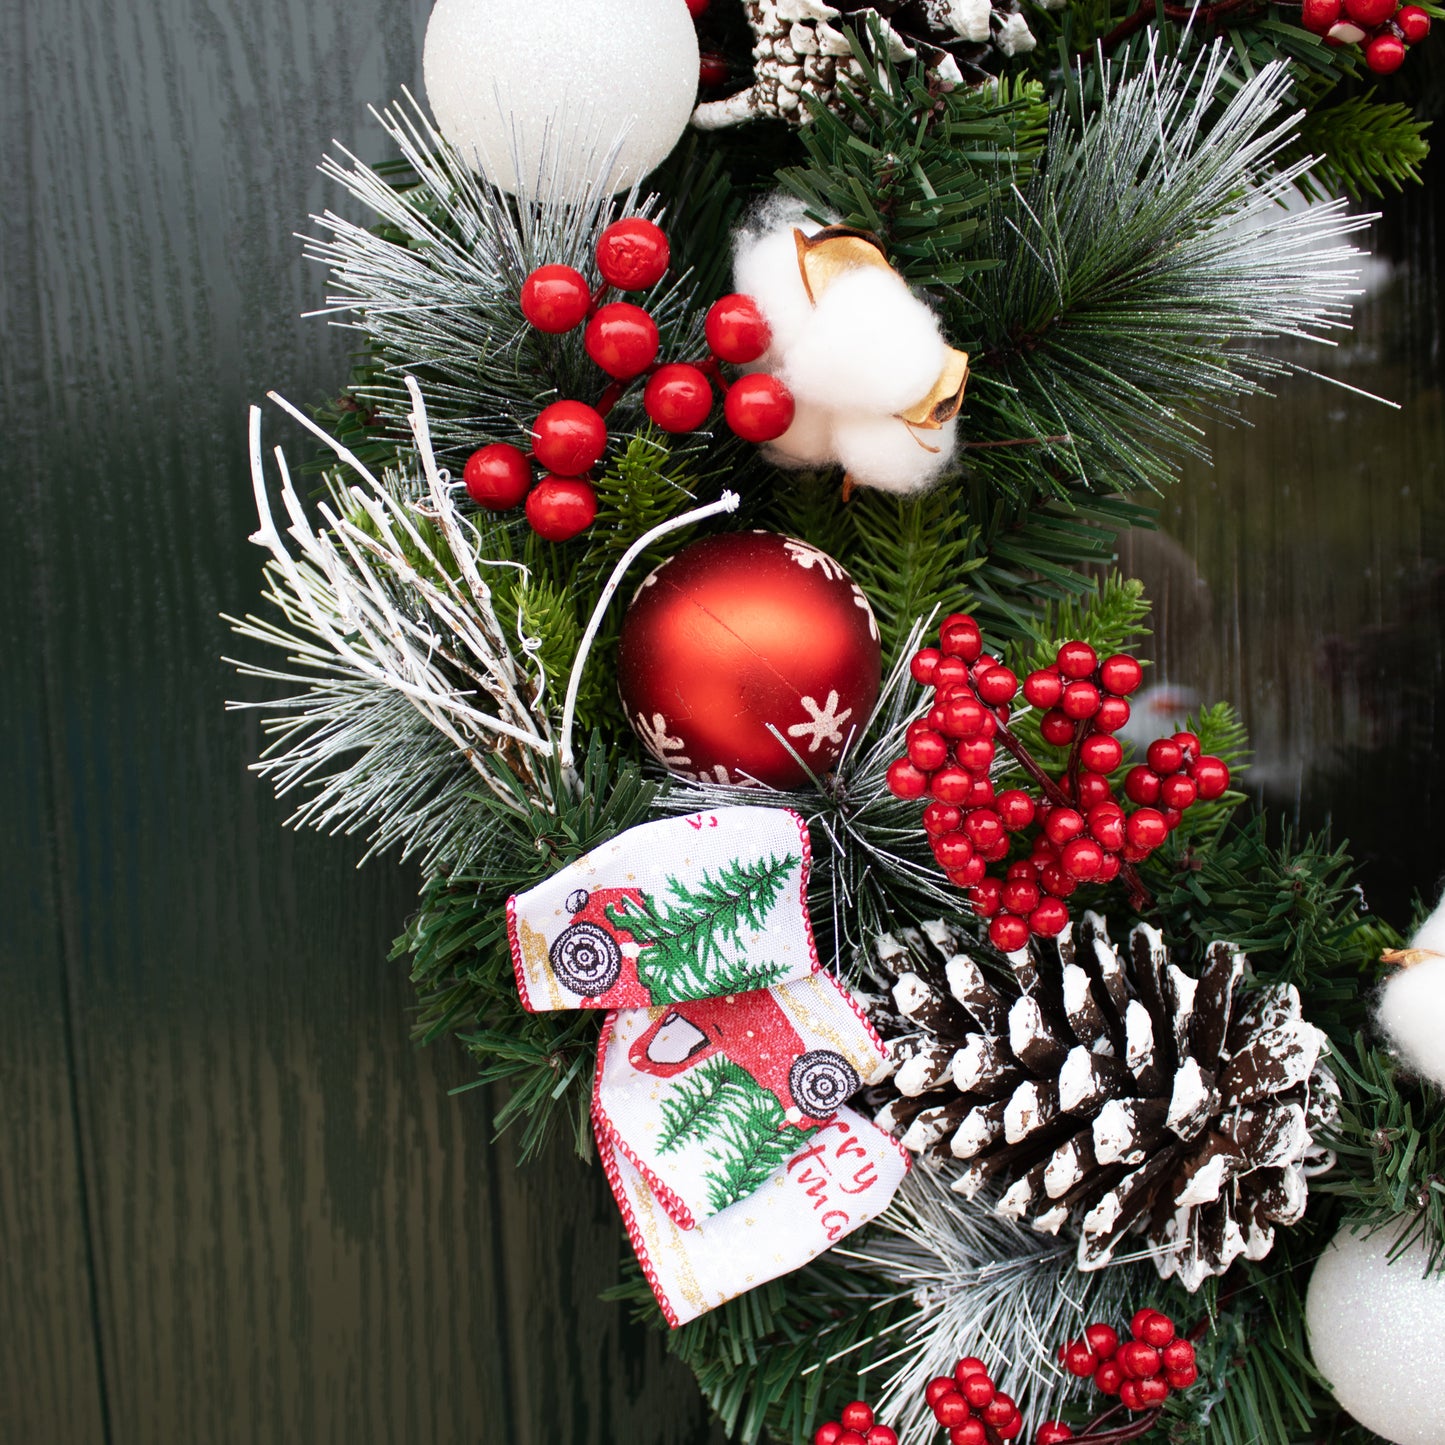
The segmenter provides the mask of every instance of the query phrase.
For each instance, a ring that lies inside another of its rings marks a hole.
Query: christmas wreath
[[[560,1129],[605,1170],[633,1247],[616,1297],[665,1330],[733,1436],[850,1445],[950,1442],[1442,1440],[1445,1372],[1432,1343],[1443,1294],[1445,921],[1429,919],[1411,944],[1367,911],[1344,852],[1245,805],[1246,737],[1227,700],[1179,717],[1140,707],[1149,606],[1139,584],[1110,570],[1116,537],[1202,448],[1200,424],[1300,372],[1350,313],[1355,197],[1418,178],[1423,125],[1362,82],[1398,69],[1438,11],[1388,0],[1243,0],[1133,7],[1134,0],[560,0],[545,7],[437,0],[425,46],[426,111],[408,96],[380,116],[396,153],[376,167],[342,151],[322,168],[371,218],[324,214],[307,252],[330,272],[328,309],[363,342],[351,385],[315,415],[272,397],[318,444],[305,483],[250,429],[267,610],[232,624],[252,644],[240,670],[283,683],[259,771],[300,800],[294,819],[421,862],[426,886],[397,946],[416,983],[421,1038],[455,1036],[507,1098],[498,1117],[530,1153]]]

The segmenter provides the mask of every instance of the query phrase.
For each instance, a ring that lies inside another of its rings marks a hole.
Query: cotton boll
[[[936,431],[915,430],[895,416],[836,416],[832,433],[838,460],[857,483],[889,492],[906,493],[921,490],[937,479],[951,459],[956,438],[956,418]]]
[[[784,350],[782,375],[796,398],[842,410],[863,409],[876,415],[903,411],[929,394],[944,364],[947,350],[933,313],[909,291],[905,283],[892,272],[862,265],[843,274],[824,291],[806,324]]]
[[[774,204],[764,208],[753,225],[739,234],[734,264],[734,284],[737,291],[754,299],[772,331],[773,344],[769,354],[771,358],[789,349],[811,316],[813,309],[801,276],[794,227],[811,236],[820,227],[804,219],[800,206]]]
[[[998,48],[1004,55],[1009,56],[1034,50],[1037,43],[1022,14],[1013,14],[1008,16],[1001,27],[995,42]]]
[[[1445,1090],[1445,956],[1428,956],[1413,965],[1399,970],[1386,981],[1378,1006],[1378,1023],[1408,1066]],[[1429,955],[1445,955],[1445,902],[1441,903],[1412,940],[1411,948]]]
[[[833,438],[834,414],[825,409],[796,399],[794,421],[786,432],[764,448],[764,456],[774,464],[789,469],[830,466],[837,461]]]

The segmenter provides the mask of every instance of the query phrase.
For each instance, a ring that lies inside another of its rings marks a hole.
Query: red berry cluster
[[[813,1445],[898,1445],[898,1436],[891,1427],[876,1423],[873,1409],[861,1400],[852,1402],[843,1407],[838,1421],[829,1421],[818,1427],[813,1436]]]
[[[1024,948],[1031,936],[1055,937],[1069,921],[1065,900],[1083,883],[1108,883],[1160,846],[1194,800],[1218,798],[1229,786],[1229,768],[1217,758],[1202,756],[1199,738],[1184,732],[1150,745],[1149,767],[1132,769],[1125,786],[1132,813],[1115,800],[1109,775],[1121,766],[1124,750],[1114,734],[1130,719],[1128,696],[1143,679],[1139,662],[1122,654],[1100,660],[1092,647],[1080,640],[1063,643],[1052,666],[1030,673],[1021,687],[1026,702],[1045,711],[1039,728],[1046,744],[1071,750],[1062,782],[1051,780],[1008,730],[1012,702],[1021,689],[1015,673],[984,652],[982,633],[972,617],[953,613],[940,625],[939,647],[924,647],[910,660],[913,678],[934,690],[933,705],[907,730],[906,755],[889,765],[887,785],[900,799],[930,797],[922,818],[935,858],[951,882],[966,888],[976,913],[990,920],[989,938],[1003,952]],[[1019,787],[995,794],[990,774],[1000,740],[1039,785],[1039,798]],[[1031,852],[1008,866],[1003,878],[988,876],[989,866],[1008,857],[1012,835],[1032,829]]]
[[[957,1362],[952,1375],[942,1375],[931,1380],[925,1390],[925,1398],[939,1424],[948,1429],[950,1445],[991,1445],[1016,1438],[1024,1430],[1021,1414],[1012,1398],[996,1388],[983,1362],[975,1357],[964,1357]]]
[[[1092,1378],[1101,1394],[1117,1397],[1126,1409],[1137,1412],[1161,1407],[1172,1392],[1193,1386],[1198,1377],[1194,1345],[1188,1340],[1177,1336],[1175,1322],[1160,1312],[1146,1307],[1135,1314],[1129,1327],[1132,1338],[1122,1341],[1112,1327],[1099,1323],[1088,1326],[1082,1338],[1068,1342],[1059,1351],[1060,1361],[1070,1373],[1082,1378]],[[1053,1441],[1069,1439],[1071,1435],[1054,1435]],[[1048,1445],[1041,1433],[1039,1445]]]
[[[1397,0],[1303,0],[1301,22],[1305,28],[1324,37],[1331,46],[1363,45],[1365,63],[1372,72],[1382,75],[1393,73],[1403,64],[1408,47],[1420,42],[1428,35],[1431,23],[1428,13],[1418,5],[1410,4],[1397,7]]]

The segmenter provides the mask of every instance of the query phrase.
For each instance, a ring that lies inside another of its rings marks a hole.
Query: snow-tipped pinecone
[[[945,86],[984,79],[990,71],[989,61],[1034,49],[1037,43],[1022,13],[1021,0],[834,0],[742,0],[753,38],[754,82],[748,88],[724,99],[702,103],[694,110],[693,123],[702,129],[718,129],[762,117],[804,124],[809,114],[802,97],[809,96],[840,112],[846,109],[839,92],[858,83],[863,75],[841,27],[846,23],[863,35],[873,20],[891,60],[919,59]],[[1061,9],[1068,0],[1038,0],[1047,9]]]
[[[1333,1110],[1338,1088],[1320,1060],[1326,1036],[1302,1018],[1293,986],[1246,989],[1247,959],[1231,944],[1211,944],[1197,980],[1172,963],[1158,931],[1140,924],[1122,957],[1097,914],[1089,913],[1059,936],[1008,956],[1010,970],[987,971],[946,923],[879,939],[877,961],[893,977],[893,1013],[885,1005],[874,1018],[898,1062],[877,1122],[899,1133],[908,1148],[962,1161],[952,1188],[969,1197],[992,1183],[997,1211],[1054,1234],[1067,1222],[1079,1231],[1078,1264],[1084,1271],[1108,1265],[1127,1236],[1137,1231],[1163,1278],[1176,1274],[1190,1291],[1241,1256],[1258,1261],[1272,1248],[1275,1226],[1296,1224],[1306,1208],[1306,1178],[1328,1162],[1311,1135]]]

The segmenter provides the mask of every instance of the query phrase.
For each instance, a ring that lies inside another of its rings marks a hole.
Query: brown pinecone
[[[1111,1262],[1127,1237],[1136,1231],[1163,1278],[1176,1274],[1190,1291],[1240,1257],[1262,1259],[1272,1247],[1275,1226],[1295,1224],[1304,1213],[1307,1175],[1327,1166],[1311,1135],[1332,1111],[1338,1089],[1320,1059],[1326,1036],[1303,1019],[1294,986],[1246,989],[1247,959],[1229,943],[1211,944],[1197,980],[1172,963],[1158,931],[1140,924],[1122,957],[1097,914],[1087,913],[1051,944],[1037,939],[991,976],[966,950],[962,936],[941,922],[878,940],[877,961],[894,977],[893,1004],[874,1019],[898,1061],[877,1118],[911,1149],[961,1161],[951,1187],[970,1198],[989,1184],[996,1211],[1049,1233],[1077,1228],[1079,1269],[1097,1269]]]

